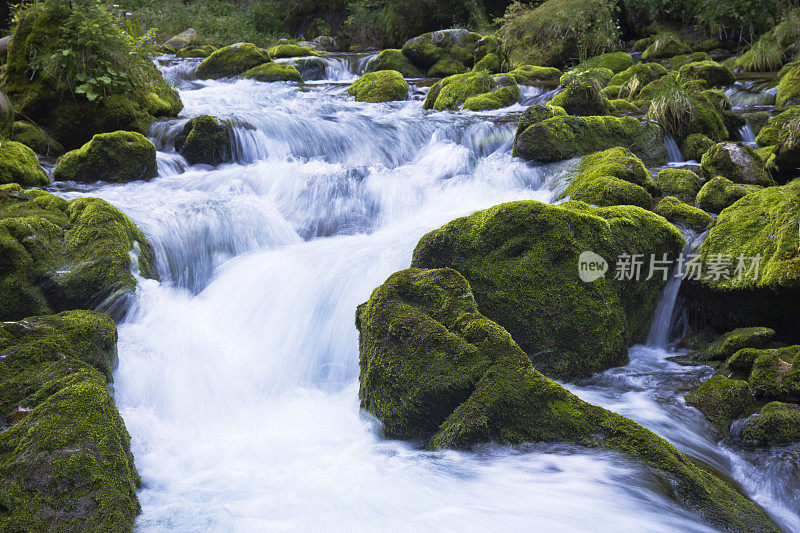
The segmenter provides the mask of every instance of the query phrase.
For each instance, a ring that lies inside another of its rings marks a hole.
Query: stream
[[[358,409],[358,338],[354,323],[355,308],[393,272],[407,267],[419,237],[453,219],[503,202],[530,199],[551,203],[575,170],[575,161],[536,167],[511,156],[511,144],[522,104],[489,113],[422,111],[425,87],[413,85],[409,101],[380,104],[355,103],[345,89],[367,60],[350,57],[330,60],[324,79],[302,86],[246,80],[193,80],[194,61],[160,58],[165,77],[178,85],[185,107],[179,119],[155,123],[149,135],[158,148],[159,178],[125,184],[56,184],[62,197],[98,196],[120,208],[143,230],[156,251],[161,281],[141,280],[131,309],[119,328],[119,364],[114,373],[115,399],[130,433],[136,465],[141,476],[139,531],[505,531],[529,529],[568,531],[712,531],[696,515],[673,502],[646,471],[625,455],[564,445],[482,446],[473,452],[423,452],[410,443],[381,440],[377,422]],[[779,447],[760,451],[718,444],[702,414],[684,404],[683,396],[712,373],[707,367],[682,367],[665,359],[676,353],[667,345],[679,287],[670,285],[654,321],[651,343],[631,348],[631,364],[566,387],[585,400],[634,419],[735,482],[788,531],[800,531],[800,482],[796,466],[797,448]],[[189,166],[172,148],[172,140],[189,117],[206,114],[234,121],[234,164]],[[536,101],[544,89],[524,88],[525,103]]]

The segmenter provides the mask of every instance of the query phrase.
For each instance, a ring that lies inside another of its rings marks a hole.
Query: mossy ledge
[[[71,309],[102,308],[118,316],[126,310],[128,298],[137,285],[131,270],[132,260],[138,259],[134,265],[143,277],[157,278],[153,250],[141,231],[123,214],[104,200],[93,198],[84,198],[68,201],[40,190],[23,191],[18,185],[0,186],[0,320],[17,320],[24,317]]]
[[[116,354],[117,333],[113,321],[106,315],[89,311],[72,311],[50,316],[27,318],[21,321],[0,323],[0,408],[4,414],[14,412],[10,427],[0,429],[0,531],[19,531],[127,532],[132,530],[134,519],[141,509],[135,491],[140,482],[130,450],[130,437],[109,393],[107,383]]]
[[[636,253],[676,256],[682,248],[683,238],[679,231],[660,216],[635,206],[597,208],[574,200],[554,207],[531,200],[503,204],[457,219],[423,237],[413,253],[412,268],[454,268],[468,280],[483,313],[509,331],[542,373],[561,379],[578,379],[627,362],[627,347],[645,338],[664,283],[658,276],[646,282],[631,283],[604,278],[585,283],[579,278],[579,256],[585,251],[592,251],[609,260],[623,253]]]
[[[680,504],[692,510],[717,527],[739,531],[778,531],[761,509],[718,478],[696,466],[665,440],[626,418],[584,402],[537,371],[506,330],[479,313],[470,285],[458,272],[447,268],[430,270],[412,268],[394,274],[357,309],[356,324],[359,331],[361,406],[381,420],[386,437],[422,440],[428,449],[465,448],[480,442],[518,443],[529,442],[564,442],[619,451],[639,461],[669,489],[669,494]]]

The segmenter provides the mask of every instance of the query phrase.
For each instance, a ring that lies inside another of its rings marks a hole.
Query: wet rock
[[[0,184],[16,183],[26,187],[33,187],[44,186],[50,183],[50,179],[42,168],[33,150],[21,143],[12,141],[5,141],[0,144]]]
[[[348,93],[353,96],[357,101],[366,102],[382,102],[404,100],[408,99],[408,84],[403,78],[402,74],[396,71],[389,70],[366,73],[348,88]]]
[[[388,49],[382,51],[373,59],[367,64],[366,73],[384,70],[393,70],[401,73],[404,78],[419,78],[423,77],[423,73],[413,65],[409,59],[398,49]]]
[[[701,209],[689,205],[675,197],[671,196],[666,196],[654,207],[654,212],[662,216],[674,224],[678,226],[691,229],[698,232],[704,231],[712,225],[713,219],[710,215]]]
[[[141,134],[133,132],[119,131],[96,135],[81,148],[68,152],[58,159],[52,175],[55,180],[85,182],[106,181],[120,183],[153,178],[157,176],[156,151],[155,146]]]
[[[182,49],[190,45],[198,36],[197,31],[193,28],[189,28],[174,36],[165,42],[164,44],[178,50]]]
[[[697,195],[696,200],[697,206],[706,211],[713,213],[720,213],[720,212],[748,194],[757,190],[757,186],[751,186],[739,185],[721,176],[717,176],[708,180],[703,186]]]
[[[218,165],[232,161],[231,125],[227,122],[218,120],[208,115],[203,115],[190,119],[175,139],[175,148],[187,161],[191,165],[199,164]]]
[[[740,415],[753,401],[747,382],[739,380],[732,380],[720,375],[714,375],[698,389],[686,396],[685,400],[687,405],[694,407],[704,414],[714,428],[717,438],[722,439],[728,437],[732,421]]]
[[[274,62],[268,62],[250,69],[240,76],[243,78],[252,79],[262,82],[273,82],[284,81],[301,82],[302,80],[300,73],[293,65]]]
[[[21,121],[18,121],[13,124],[10,140],[18,142],[25,145],[30,148],[35,152],[44,156],[58,157],[64,153],[64,148],[60,143],[51,137],[42,129],[30,123]]]
[[[787,404],[779,402],[771,402],[763,407],[760,412],[745,422],[742,435],[744,439],[761,445],[782,444],[789,444],[800,441],[800,406],[793,404]]]
[[[713,61],[702,61],[687,64],[680,67],[679,74],[679,79],[683,81],[694,80],[704,80],[708,85],[708,87],[723,87],[733,85],[736,80],[732,72],[722,65]]]
[[[199,79],[233,77],[242,74],[254,67],[272,61],[267,51],[259,48],[250,43],[239,43],[216,50],[196,67],[196,75]]]
[[[709,178],[717,176],[722,176],[735,183],[751,185],[769,186],[775,183],[764,168],[764,164],[753,148],[742,143],[734,142],[719,143],[712,147],[702,156],[701,167],[704,174]]]
[[[309,46],[305,46],[298,44],[279,44],[268,49],[269,56],[273,59],[299,57],[316,56],[320,56],[321,54],[313,48]]]
[[[601,85],[596,79],[588,77],[573,78],[566,82],[565,88],[550,101],[551,105],[562,107],[569,115],[578,116],[598,116],[608,114],[611,109],[608,99],[601,94]]]
[[[671,195],[682,198],[689,198],[694,199],[703,185],[703,179],[691,170],[674,168],[665,168],[660,170],[657,176],[656,181],[661,191],[667,195]]]

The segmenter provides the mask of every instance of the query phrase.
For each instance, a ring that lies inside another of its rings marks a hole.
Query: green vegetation
[[[191,165],[200,164],[218,165],[232,161],[231,126],[229,122],[219,120],[208,115],[200,115],[189,120],[175,139],[175,148]]]
[[[197,78],[220,78],[237,76],[246,72],[255,67],[272,61],[267,51],[259,48],[251,43],[237,43],[217,50],[205,59],[197,66],[196,73]]]
[[[776,105],[781,106],[792,105],[796,105],[800,104],[800,65],[797,65],[788,72],[782,77],[778,86],[776,101]]]
[[[615,257],[621,253],[639,253],[674,256],[681,248],[683,239],[680,232],[662,218],[641,208],[630,206],[595,208],[580,202],[572,202],[551,206],[532,201],[504,204],[455,220],[423,237],[414,251],[412,266],[422,268],[455,268],[470,281],[474,295],[483,313],[506,328],[543,373],[563,379],[584,377],[627,361],[627,346],[645,337],[664,282],[655,278],[647,282],[625,283],[602,278],[586,284],[578,277],[578,257],[584,250],[592,250],[604,257]],[[607,161],[610,166],[621,168],[622,163]]]
[[[793,402],[800,402],[800,346],[790,346],[773,350],[767,354],[759,356],[755,359],[749,380],[750,386],[757,397],[766,399]]]
[[[105,181],[120,183],[157,177],[156,151],[155,146],[140,133],[119,131],[96,135],[81,148],[68,152],[58,159],[53,172],[53,179],[84,182]]]
[[[130,531],[140,507],[135,492],[140,482],[130,450],[130,438],[106,386],[116,354],[117,333],[113,322],[108,316],[88,311],[71,311],[52,316],[28,318],[19,322],[0,323],[0,351],[5,355],[0,360],[0,413],[17,411],[20,415],[11,426],[0,433],[0,529],[7,531],[56,531],[119,532]]]
[[[62,145],[53,139],[43,130],[28,122],[16,121],[13,124],[10,140],[18,142],[25,145],[30,148],[35,152],[42,155],[56,157],[64,154],[64,149]]]
[[[353,83],[348,89],[348,94],[355,96],[356,101],[367,102],[382,102],[404,100],[408,99],[408,93],[409,87],[402,74],[396,71],[390,70],[385,70],[367,73]]]
[[[670,32],[664,32],[655,36],[652,41],[642,54],[642,59],[647,60],[665,58],[680,55],[684,55],[691,52],[691,48],[686,42],[682,41],[677,34]]]
[[[784,126],[781,132],[778,143],[774,148],[769,158],[767,159],[765,168],[778,183],[785,183],[790,180],[795,178],[800,177],[800,118],[795,118]]]
[[[419,78],[423,77],[423,73],[418,68],[414,66],[408,58],[403,54],[401,50],[395,49],[388,49],[380,52],[375,59],[369,62],[366,71],[367,73],[385,70],[393,70],[401,73],[404,78]]]
[[[705,61],[688,63],[680,67],[679,74],[679,80],[683,81],[698,80],[702,80],[706,82],[709,87],[721,87],[733,85],[735,81],[735,77],[732,72],[725,67],[714,61]]]
[[[700,162],[703,156],[710,148],[716,144],[712,139],[705,135],[700,133],[697,133],[687,136],[683,143],[682,150],[685,157],[689,160]]]
[[[299,57],[318,56],[323,55],[307,46],[303,46],[294,44],[280,44],[269,48],[267,51],[269,55],[272,59],[287,58]]]
[[[595,78],[584,76],[579,77],[568,80],[563,90],[550,101],[550,105],[562,107],[569,115],[578,116],[596,116],[609,114],[610,106],[608,99],[601,94],[601,86]]]
[[[276,82],[280,81],[301,82],[302,80],[300,73],[293,65],[283,63],[271,62],[267,62],[259,65],[248,70],[241,75],[242,78],[252,79],[262,82]]]
[[[696,362],[724,361],[739,351],[746,348],[762,348],[768,345],[773,339],[775,334],[774,330],[763,327],[749,327],[745,328],[739,328],[724,334],[716,339],[707,346],[690,354]]]
[[[730,427],[733,420],[749,406],[753,400],[746,381],[732,380],[720,375],[714,375],[698,389],[686,396],[685,400],[687,405],[697,408],[711,423],[718,438],[726,438],[729,434]]]
[[[21,143],[7,140],[0,142],[0,184],[16,183],[28,187],[43,186],[49,184],[50,179],[42,168],[33,150]]]
[[[713,218],[707,213],[701,209],[688,205],[677,198],[673,196],[666,196],[657,204],[653,211],[676,225],[692,229],[696,231],[703,231],[709,228],[713,222]]]
[[[690,508],[702,509],[706,519],[719,527],[747,531],[776,531],[760,509],[723,482],[695,465],[669,443],[626,418],[584,402],[538,372],[504,328],[480,314],[473,293],[479,293],[456,271],[446,268],[430,270],[413,268],[392,274],[357,311],[356,324],[359,331],[360,361],[360,395],[362,407],[376,415],[389,438],[422,439],[430,449],[467,447],[480,442],[520,443],[525,442],[566,442],[615,450],[641,460],[654,476],[674,491],[677,501]],[[521,203],[498,206],[506,210]],[[539,205],[552,210],[561,208]]]
[[[690,170],[673,168],[665,168],[659,171],[656,181],[660,189],[664,194],[693,199],[697,195],[703,184],[703,180],[694,172]]]
[[[436,83],[429,91],[423,105],[423,109],[431,109],[439,111],[446,110],[459,110],[469,97],[491,93],[497,88],[497,84],[489,73],[485,71],[476,71],[450,76]]]
[[[708,180],[702,187],[697,195],[696,200],[697,206],[706,211],[713,213],[718,213],[756,189],[743,185],[739,185],[721,176],[717,176]]]
[[[758,414],[746,422],[743,434],[744,439],[761,444],[789,444],[800,440],[800,406],[787,404],[779,402],[771,402],[764,406]]]
[[[763,162],[753,148],[742,143],[725,142],[714,145],[702,155],[701,166],[702,170],[706,177],[711,178],[717,176],[722,176],[736,183],[765,186],[775,185],[775,183],[764,168]]]

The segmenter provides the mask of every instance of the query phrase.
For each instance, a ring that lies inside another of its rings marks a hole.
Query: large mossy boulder
[[[703,156],[710,148],[716,144],[711,138],[701,133],[695,133],[686,137],[682,145],[682,151],[687,160],[700,162]]]
[[[479,34],[470,32],[464,29],[446,29],[423,34],[406,41],[402,48],[402,52],[417,68],[426,70],[430,76],[437,77],[443,74],[450,75],[462,73],[473,66],[477,44],[483,38]]]
[[[778,85],[776,100],[776,105],[781,106],[800,105],[800,65],[797,65],[786,73],[781,79]]]
[[[64,150],[63,146],[49,135],[42,129],[30,123],[16,120],[13,124],[10,140],[23,144],[30,148],[36,153],[44,156],[57,157],[63,154]]]
[[[707,213],[701,209],[690,205],[673,196],[666,196],[659,201],[653,211],[662,216],[677,226],[690,229],[697,232],[702,232],[709,228],[713,223],[713,218]]]
[[[759,349],[768,345],[774,339],[775,331],[769,328],[752,326],[735,329],[724,334],[715,339],[706,346],[701,348],[690,354],[692,360],[699,363],[705,363],[725,361],[741,350],[748,349]]]
[[[657,191],[657,186],[643,162],[626,148],[618,147],[586,156],[582,160],[578,170],[561,196],[602,207],[617,205],[634,205],[647,209],[652,207],[653,199],[651,194]]]
[[[36,317],[0,324],[0,432],[0,531],[130,531],[140,509],[136,491],[140,482],[130,450],[130,437],[109,393],[108,384],[116,354],[117,333],[113,322],[107,315],[86,311],[71,311],[52,316]]]
[[[608,86],[620,86],[619,97],[631,98],[636,97],[641,89],[652,82],[667,74],[667,69],[658,63],[638,63],[623,71],[616,73],[609,82]]]
[[[191,165],[199,164],[218,165],[225,163],[232,162],[232,137],[231,124],[227,121],[222,121],[208,115],[202,115],[189,120],[175,139],[175,148],[187,161]]]
[[[128,37],[119,26],[119,22],[101,3],[77,6],[70,2],[36,2],[28,5],[15,16],[14,38],[9,45],[8,58],[0,84],[22,117],[37,124],[67,149],[77,148],[99,133],[126,130],[147,134],[150,123],[157,117],[176,116],[183,107],[177,92],[166,83],[151,59],[135,51],[129,43]],[[90,11],[97,28],[93,31],[104,33],[102,43],[113,39],[118,49],[93,48],[92,54],[84,59],[85,64],[103,65],[109,73],[106,77],[111,81],[96,92],[78,91],[74,80],[66,82],[60,73],[43,68],[35,68],[31,58],[46,58],[81,45],[72,39],[74,28],[62,25],[78,9]],[[115,80],[110,78],[112,69],[116,76]]]
[[[766,350],[755,358],[749,380],[750,387],[756,396],[761,399],[782,401],[795,403],[800,402],[800,346],[795,345],[771,350]]]
[[[787,404],[779,402],[771,402],[764,406],[759,413],[746,421],[743,430],[742,437],[746,440],[762,445],[770,445],[775,444],[782,445],[800,441],[800,406],[793,404]]]
[[[579,77],[568,80],[564,87],[550,102],[551,105],[558,106],[564,109],[569,115],[578,116],[599,116],[608,114],[611,109],[608,99],[601,94],[601,86],[596,79],[589,77]]]
[[[41,166],[33,150],[21,143],[8,140],[0,142],[0,184],[16,183],[26,187],[35,187],[44,186],[50,183],[50,179]]]
[[[696,197],[696,202],[697,206],[704,210],[715,214],[720,212],[748,194],[755,191],[759,187],[736,184],[730,180],[721,176],[717,176],[708,180],[701,188]]]
[[[770,155],[766,161],[765,168],[776,182],[783,184],[787,182],[800,177],[800,118],[796,118],[785,126],[780,135],[778,142],[772,150]]]
[[[404,78],[419,78],[423,77],[422,71],[413,65],[406,55],[404,55],[400,49],[387,49],[382,51],[373,59],[367,64],[366,71],[367,73],[385,70],[393,70],[401,73]]]
[[[685,400],[687,405],[694,407],[704,414],[714,428],[717,438],[723,439],[729,436],[731,424],[753,401],[747,382],[740,380],[733,380],[719,374],[713,376],[698,389],[686,396]]]
[[[666,58],[679,55],[683,55],[691,53],[691,47],[685,42],[680,39],[677,35],[670,33],[663,33],[655,36],[651,44],[646,48],[642,54],[642,59],[647,60]]]
[[[639,92],[638,98],[650,99],[647,115],[648,118],[656,121],[676,139],[680,146],[691,134],[702,134],[718,142],[726,140],[730,137],[726,122],[731,105],[723,93],[712,91],[699,91],[691,87],[677,85],[673,75],[667,75],[644,87]]]
[[[393,274],[357,311],[356,322],[359,333],[361,406],[380,419],[386,437],[423,441],[428,449],[465,448],[481,442],[518,443],[528,442],[567,443],[616,450],[640,462],[672,492],[681,504],[701,512],[705,519],[719,527],[745,531],[776,531],[761,509],[718,478],[695,465],[668,442],[626,418],[583,401],[541,374],[504,328],[479,313],[470,283],[453,269],[409,269]]]
[[[596,208],[580,202],[568,202],[554,207],[533,200],[503,204],[454,221],[424,236],[413,253],[412,266],[422,268],[454,268],[468,279],[482,312],[509,330],[540,372],[561,379],[574,379],[587,376],[626,362],[628,346],[645,338],[664,283],[661,279],[633,282],[603,278],[584,283],[579,275],[579,260],[582,252],[591,251],[613,263],[620,254],[634,253],[676,256],[684,240],[678,230],[661,217],[636,206]]]
[[[450,110],[457,110],[461,108],[466,100],[470,97],[491,93],[498,86],[492,76],[487,71],[475,71],[447,77],[433,85],[429,91],[423,104],[423,109],[432,109],[437,111]]]
[[[94,198],[84,198],[68,201],[39,190],[24,191],[17,185],[0,187],[0,320],[15,320],[28,316],[48,314],[62,310],[100,308],[116,314],[122,313],[137,283],[133,270],[144,277],[157,278],[153,251],[143,234],[127,217],[105,201]]]
[[[706,82],[708,87],[723,87],[733,85],[736,81],[733,73],[724,66],[714,61],[708,61],[694,62],[686,64],[680,67],[679,74],[679,80],[683,81],[702,80]]]
[[[272,59],[289,58],[300,57],[319,56],[324,55],[309,46],[306,46],[298,44],[290,44],[278,44],[268,49],[267,52]]]
[[[800,315],[796,312],[800,289],[800,243],[798,239],[798,204],[800,200],[800,179],[783,186],[769,187],[748,194],[721,212],[699,252],[704,266],[722,257],[731,259],[729,279],[709,277],[684,283],[687,301],[692,311],[718,329],[725,330],[757,324],[774,329],[782,338],[793,339],[800,337]],[[737,269],[740,255],[743,260],[737,276]]]
[[[586,59],[564,74],[573,77],[585,72],[597,69],[608,69],[614,74],[625,71],[633,66],[634,62],[632,56],[625,52],[613,52],[599,55]]]
[[[514,155],[529,160],[545,163],[551,163],[619,146],[625,146],[649,165],[664,164],[666,157],[663,132],[658,125],[631,117],[591,116],[587,117],[557,116],[534,123],[516,134],[513,147]]]
[[[363,75],[348,88],[348,93],[355,97],[356,101],[372,103],[394,101],[405,101],[408,97],[409,86],[401,73],[393,70],[381,70],[383,71],[370,72]]]
[[[508,76],[512,78],[518,84],[530,83],[559,80],[563,73],[559,69],[552,67],[544,67],[532,65],[522,65],[508,72]]]
[[[277,82],[282,81],[301,82],[302,78],[300,73],[295,66],[289,64],[272,62],[263,63],[244,72],[241,77],[247,79],[253,79],[260,82]]]
[[[498,109],[510,106],[518,103],[521,97],[519,87],[512,77],[505,75],[494,77],[496,88],[488,93],[468,97],[463,104],[463,109],[474,111],[482,111]]]
[[[678,197],[694,199],[704,183],[702,178],[691,170],[668,167],[660,170],[656,178],[656,181],[660,189],[664,194]]]
[[[788,133],[787,126],[795,120],[800,120],[800,106],[794,106],[786,109],[774,117],[769,118],[767,122],[756,135],[756,143],[760,146],[764,147],[777,145],[780,141],[783,134]]]
[[[764,186],[776,185],[764,168],[763,162],[753,148],[740,142],[723,142],[712,147],[702,156],[701,168],[706,177],[711,178],[718,176],[722,176],[735,183]]]
[[[249,70],[262,64],[273,61],[267,51],[249,43],[238,43],[218,49],[200,63],[196,69],[196,76],[201,79],[233,77],[243,74]]]
[[[68,152],[58,159],[52,175],[55,180],[86,182],[104,181],[122,183],[138,180],[147,180],[157,176],[156,150],[154,145],[142,135],[134,132],[120,131],[96,135],[81,148]]]

